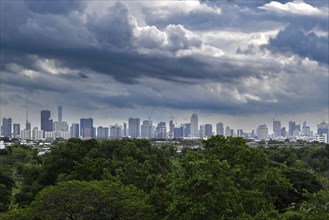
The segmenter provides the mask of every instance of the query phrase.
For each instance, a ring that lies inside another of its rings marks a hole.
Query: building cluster
[[[202,139],[207,138],[213,135],[234,136],[257,140],[283,140],[287,139],[298,140],[315,141],[329,143],[328,136],[329,124],[324,121],[317,125],[317,131],[314,135],[310,128],[304,120],[302,125],[290,121],[288,129],[282,126],[279,120],[273,120],[273,133],[269,134],[268,128],[266,124],[259,125],[256,129],[250,132],[245,132],[241,129],[234,130],[228,126],[224,126],[223,122],[218,122],[213,130],[213,124],[203,124],[199,125],[198,114],[192,114],[189,122],[178,125],[172,120],[169,121],[168,128],[166,122],[153,123],[151,119],[144,120],[141,122],[140,118],[135,118],[131,117],[121,125],[115,124],[108,127],[104,126],[94,127],[93,118],[81,118],[79,123],[73,123],[70,125],[62,119],[62,113],[63,109],[60,105],[58,108],[58,120],[54,122],[51,116],[51,111],[47,110],[42,110],[40,116],[40,129],[37,127],[31,127],[27,113],[25,128],[22,130],[20,124],[13,123],[11,118],[2,118],[1,136],[9,138],[15,138],[23,140],[31,140],[36,141],[43,140],[52,141],[58,139],[80,138],[87,139],[92,138],[103,139],[138,138],[153,139],[151,138],[164,139],[182,138],[187,139]]]

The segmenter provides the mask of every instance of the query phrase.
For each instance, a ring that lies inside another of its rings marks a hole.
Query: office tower
[[[48,110],[42,110],[41,113],[41,130],[46,131],[50,131],[54,130],[52,128],[53,122],[50,118],[51,116],[51,112]]]
[[[309,125],[308,127],[305,120],[303,123],[302,131],[302,135],[310,137],[310,133],[311,133]]]
[[[205,137],[209,137],[212,136],[213,132],[212,129],[212,125],[210,124],[205,124],[205,132],[204,133]]]
[[[191,123],[190,122],[191,126],[191,137],[199,137],[198,124],[198,118],[197,114],[192,114],[190,121]]]
[[[77,123],[72,123],[70,130],[70,136],[73,138],[78,138],[80,136],[79,133],[79,124]]]
[[[117,124],[116,125],[110,126],[110,138],[113,139],[121,139],[122,137],[122,126]]]
[[[225,129],[225,136],[231,136],[231,130],[229,126],[226,126]]]
[[[220,122],[216,124],[216,135],[224,135],[224,127],[223,123]]]
[[[150,120],[144,120],[141,126],[141,137],[144,138],[152,138],[154,137],[153,122]]]
[[[140,137],[140,119],[138,118],[129,118],[128,123],[129,129],[128,127],[129,131],[129,136],[132,138],[136,138]]]
[[[29,121],[28,123],[28,108],[26,111],[26,125],[25,130],[31,130],[31,125]]]
[[[235,134],[234,129],[230,129],[230,135],[231,137],[235,136]]]
[[[175,126],[174,131],[173,137],[175,138],[179,138],[183,137],[183,132],[182,127],[176,127]]]
[[[58,106],[58,121],[61,125],[62,121],[62,106]]]
[[[244,135],[244,133],[242,129],[238,129],[237,132],[237,137],[243,137]]]
[[[259,125],[257,129],[257,134],[258,140],[266,140],[268,137],[268,129],[266,125],[264,123],[263,125]]]
[[[20,136],[20,124],[13,124],[13,137],[15,138],[19,138]]]
[[[11,138],[12,136],[12,119],[10,118],[3,118],[2,125],[3,132],[2,130],[2,132],[4,137],[8,137]]]
[[[286,137],[286,132],[287,134],[286,129],[285,127],[282,127],[280,133],[281,138],[282,137]]]
[[[127,137],[127,123],[124,122],[123,125],[123,137]]]
[[[279,121],[273,120],[273,137],[275,138],[280,136],[281,128],[281,122]]]
[[[199,136],[202,140],[205,136],[205,125],[200,125],[199,128]]]
[[[93,119],[91,118],[87,118],[89,119],[80,119],[80,136],[83,138],[95,138],[95,128],[93,126]]]
[[[167,133],[166,122],[159,122],[156,128],[156,137],[159,138],[165,138],[167,137]]]
[[[170,120],[169,123],[169,132],[168,137],[170,138],[174,137],[174,130],[175,126],[173,120]]]
[[[296,123],[291,121],[289,121],[289,127],[288,136],[291,137],[293,136],[293,133],[295,129]]]
[[[186,124],[182,124],[181,126],[183,137],[190,137],[191,135],[191,124],[189,123],[184,123]]]
[[[100,139],[107,139],[109,136],[109,129],[110,128],[106,127],[99,126],[97,129],[97,138]]]

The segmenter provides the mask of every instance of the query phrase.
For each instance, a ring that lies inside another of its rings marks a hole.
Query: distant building
[[[205,137],[205,125],[200,125],[199,130],[199,136],[201,139]]]
[[[327,142],[325,143],[328,143],[329,127],[329,124],[327,123],[324,122],[326,121],[323,121],[319,124],[317,124],[317,134],[320,135],[328,135],[326,136],[327,138]]]
[[[257,129],[257,134],[258,140],[266,140],[268,137],[268,129],[266,125],[264,123],[263,125],[259,125]]]
[[[286,137],[287,133],[286,128],[284,127],[282,127],[280,133],[281,138],[282,137]]]
[[[159,122],[156,128],[156,137],[159,138],[167,138],[167,133],[166,122]]]
[[[80,119],[80,136],[83,138],[95,138],[95,128],[93,126],[93,119],[91,118],[85,119],[81,118],[83,119]]]
[[[127,133],[127,123],[124,122],[123,125],[123,137],[127,137],[128,136]]]
[[[169,123],[169,132],[168,136],[169,138],[173,138],[174,136],[174,130],[175,126],[173,120],[170,120]]]
[[[184,123],[186,124],[182,124],[181,127],[183,135],[183,137],[190,137],[191,135],[191,124],[189,123]]]
[[[182,127],[175,127],[174,130],[174,138],[180,138],[184,136],[183,134],[183,130]]]
[[[213,134],[212,125],[210,124],[205,124],[205,129],[204,136],[207,137],[211,137]]]
[[[216,124],[216,135],[224,135],[224,127],[223,123],[220,122]]]
[[[61,123],[62,123],[62,106],[58,106],[58,122]]]
[[[244,135],[244,133],[242,129],[238,129],[237,132],[237,137],[243,137]]]
[[[106,127],[99,126],[97,129],[97,139],[107,139],[109,136],[109,129],[110,128]]]
[[[19,138],[20,136],[20,124],[13,124],[13,137],[15,138]]]
[[[117,124],[115,125],[110,126],[110,138],[113,139],[121,139],[122,137],[122,132],[123,134],[122,127],[123,126]]]
[[[3,118],[2,123],[3,135],[4,137],[8,137],[11,138],[12,136],[12,119],[10,118]]]
[[[313,141],[317,141],[321,143],[329,143],[328,140],[328,134],[315,134],[313,137]]]
[[[198,124],[198,118],[197,114],[192,114],[190,122],[191,122],[190,127],[191,125],[191,137],[199,137]]]
[[[81,135],[78,134],[80,134],[79,129],[79,124],[77,123],[72,123],[71,127],[70,128],[70,136],[73,138],[77,138]]]
[[[32,131],[32,140],[34,141],[38,141],[43,139],[43,131],[39,130],[38,127],[34,127]]]
[[[29,130],[25,129],[21,131],[21,139],[24,140],[31,140],[32,136],[31,135],[31,130]]]
[[[233,136],[231,134],[231,130],[229,126],[226,126],[225,129],[225,136]]]
[[[41,113],[41,130],[46,131],[53,131],[53,122],[51,118],[50,120],[51,114],[52,113],[48,110],[42,110]]]
[[[144,120],[141,126],[141,138],[148,138],[146,139],[154,138],[154,133],[153,124],[152,120]]]
[[[288,135],[289,137],[293,137],[293,131],[295,130],[296,124],[295,122],[289,121],[289,128]]]
[[[273,137],[276,138],[280,136],[281,130],[281,122],[279,121],[273,120]]]
[[[305,136],[306,136],[310,137],[311,135],[311,131],[309,125],[308,127],[305,120],[303,123],[302,131],[302,135]]]
[[[129,118],[128,120],[129,132],[129,136],[132,138],[139,138],[140,136],[140,118]]]

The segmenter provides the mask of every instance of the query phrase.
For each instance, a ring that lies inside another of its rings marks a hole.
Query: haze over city
[[[192,114],[197,112],[200,124],[221,122],[236,129],[252,130],[261,124],[267,124],[270,130],[274,116],[281,121],[283,126],[288,126],[288,121],[295,121],[300,124],[305,120],[315,131],[317,124],[324,120],[328,122],[329,87],[328,72],[328,1],[316,1],[312,0],[296,1],[283,0],[279,1],[235,1],[41,1],[1,1],[1,117],[13,118],[14,122],[24,125],[27,108],[30,112],[29,119],[33,126],[40,126],[40,110],[52,110],[52,118],[56,119],[56,110],[59,105],[64,107],[63,117],[68,123],[79,122],[80,118],[93,117],[95,126],[106,126],[127,121],[129,117],[150,118],[156,122],[174,120],[178,125],[189,121]]]

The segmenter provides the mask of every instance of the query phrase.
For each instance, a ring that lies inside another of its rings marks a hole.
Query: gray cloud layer
[[[306,1],[302,4],[288,1],[273,2],[265,1],[233,1],[229,3],[221,1],[151,3],[139,2],[117,2],[43,1],[1,2],[1,53],[3,94],[2,103],[8,112],[19,103],[26,105],[32,101],[37,106],[43,106],[50,100],[82,108],[139,109],[143,107],[156,108],[168,108],[184,110],[201,110],[205,112],[239,115],[274,112],[310,112],[328,108],[328,91],[327,77],[328,69],[328,4]],[[285,12],[284,8],[294,9]],[[98,11],[97,7],[105,8]]]

